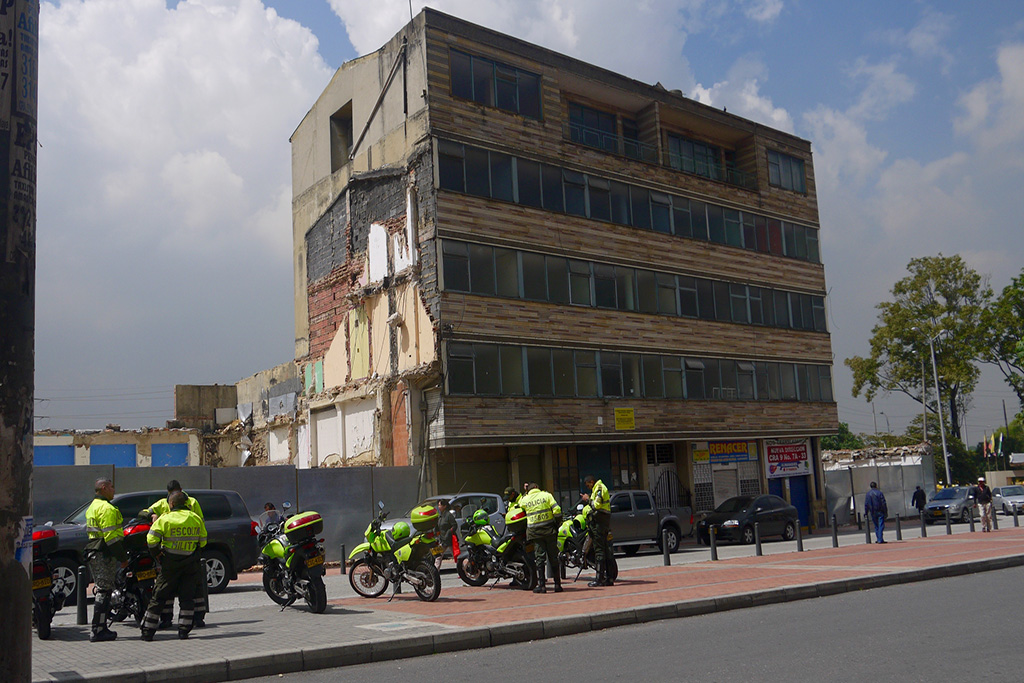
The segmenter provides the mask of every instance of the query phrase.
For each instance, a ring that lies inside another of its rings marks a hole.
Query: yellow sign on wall
[[[635,416],[633,408],[614,408],[615,418],[615,430],[635,430]]]

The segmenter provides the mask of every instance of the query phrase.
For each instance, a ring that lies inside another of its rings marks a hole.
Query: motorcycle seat
[[[392,551],[396,551],[411,542],[413,537],[411,536],[398,540],[395,539],[390,531],[385,532],[385,537]]]

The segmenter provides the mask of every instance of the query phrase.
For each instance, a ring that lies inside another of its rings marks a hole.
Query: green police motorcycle
[[[444,552],[436,534],[437,511],[432,505],[421,505],[411,511],[411,522],[416,531],[414,535],[407,522],[397,522],[390,531],[380,529],[388,514],[380,500],[378,514],[364,532],[365,542],[354,548],[349,557],[352,564],[349,570],[349,581],[354,591],[362,597],[373,598],[381,596],[390,584],[394,586],[393,598],[403,582],[410,584],[420,599],[429,603],[438,599],[441,591],[441,580],[439,572],[434,563],[434,558]]]
[[[593,513],[590,505],[585,505],[581,502],[576,505],[577,514],[573,518],[565,520],[559,528],[557,539],[558,558],[561,566],[560,570],[565,577],[567,569],[574,568],[579,569],[574,580],[578,579],[583,570],[597,567],[593,542],[591,537],[593,525],[589,523]],[[618,572],[617,562],[612,554],[608,559],[607,571],[609,579],[613,581],[617,578]],[[610,531],[608,536],[609,544],[611,540]]]
[[[322,539],[316,538],[323,530],[323,521],[320,513],[309,511],[286,516],[291,504],[284,503],[286,517],[282,517],[274,510],[262,513],[257,527],[263,570],[263,586],[269,597],[283,608],[289,606],[301,597],[313,613],[323,613],[327,606],[326,588],[323,580],[325,555]]]
[[[464,536],[456,568],[461,579],[470,586],[481,586],[491,579],[499,580],[505,578],[512,578],[512,587],[532,591],[537,579],[532,556],[532,544],[528,544],[525,538],[527,519],[525,512],[518,506],[512,505],[505,516],[506,532],[499,536],[491,524],[486,510],[478,510],[460,526]]]

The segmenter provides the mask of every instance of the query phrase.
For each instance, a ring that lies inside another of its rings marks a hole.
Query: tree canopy
[[[980,359],[984,362],[996,366],[1017,395],[1020,405],[1024,408],[1024,269],[1020,275],[1012,281],[986,311],[983,316],[983,342]]]

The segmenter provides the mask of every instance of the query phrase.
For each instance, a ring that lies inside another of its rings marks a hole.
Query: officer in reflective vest
[[[114,641],[118,635],[107,627],[107,620],[116,572],[119,564],[123,567],[127,561],[127,553],[123,541],[123,518],[121,513],[110,501],[116,493],[111,479],[101,478],[95,481],[95,498],[86,511],[86,526],[88,537],[86,558],[96,587],[93,617],[90,642]]]
[[[166,600],[177,595],[181,604],[178,625],[178,638],[186,639],[192,628],[195,590],[201,563],[200,551],[206,544],[207,533],[203,520],[187,508],[187,497],[182,491],[176,491],[169,496],[170,512],[161,515],[151,526],[147,540],[151,552],[160,559],[161,571],[156,581],[153,595],[147,609],[142,626],[142,640],[151,641],[158,625],[161,611]]]
[[[546,573],[547,565],[551,566],[551,573],[554,580],[554,593],[562,592],[560,573],[557,564],[557,531],[561,523],[561,509],[551,494],[538,488],[536,484],[530,484],[530,490],[520,498],[518,503],[527,515],[527,540],[532,540],[534,544],[535,565],[537,574],[537,585],[534,589],[534,593],[546,593]]]
[[[193,625],[196,629],[205,627],[205,616],[208,611],[208,582],[206,572],[202,570],[197,579],[197,584],[195,592],[195,607]],[[155,502],[147,509],[140,512],[140,516],[149,516],[154,523],[160,515],[170,511],[169,504],[167,498],[161,498]],[[167,601],[162,611],[159,628],[170,628],[173,618],[173,597]],[[202,519],[206,520],[198,500],[186,494],[186,507]],[[168,496],[176,491],[183,492],[180,484],[175,478],[167,484]]]
[[[591,516],[592,532],[591,536],[594,542],[597,577],[587,586],[612,586],[613,582],[607,569],[611,554],[608,539],[610,528],[611,511],[609,491],[601,480],[595,480],[594,475],[588,475],[584,481],[591,493],[582,495],[583,500],[589,503],[593,512]]]

